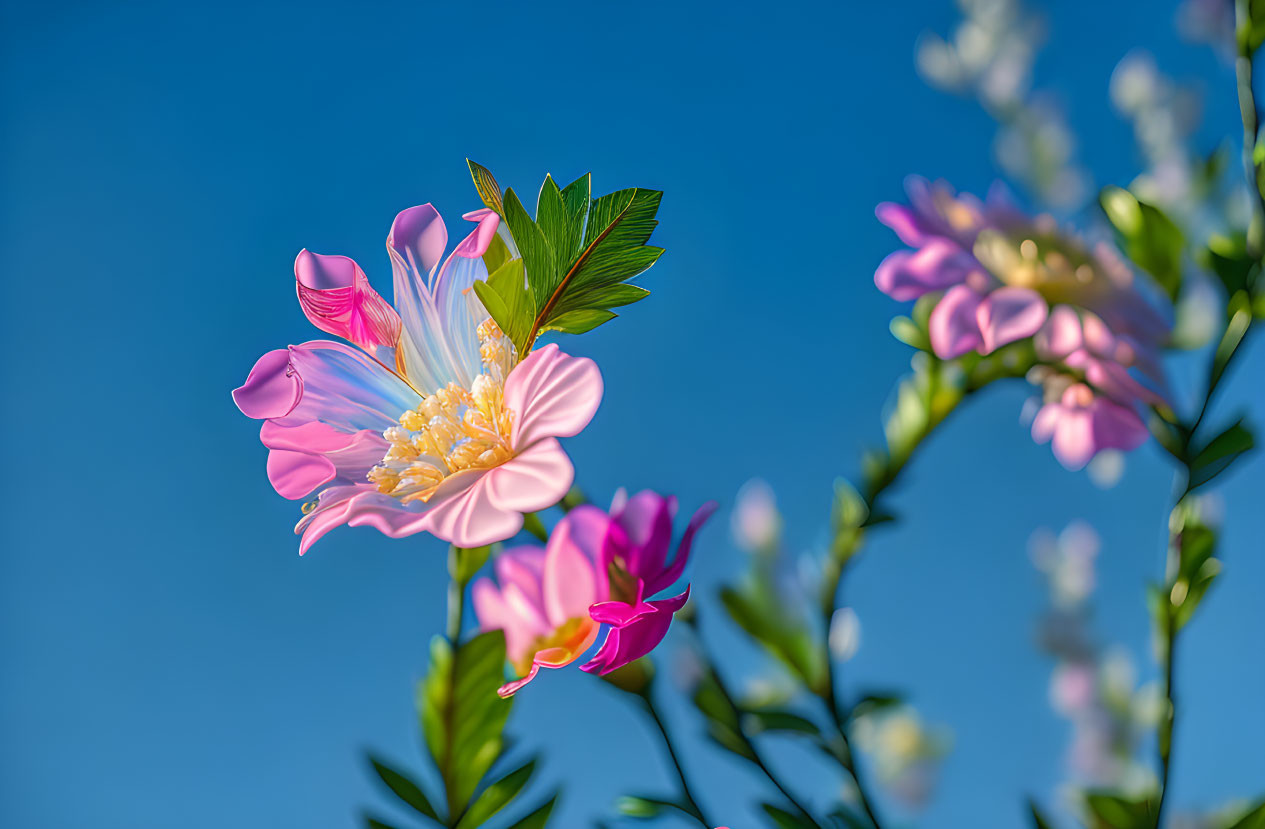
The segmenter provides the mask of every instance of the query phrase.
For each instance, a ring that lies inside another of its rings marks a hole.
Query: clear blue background
[[[928,90],[913,72],[913,42],[925,27],[946,31],[957,17],[949,3],[781,3],[763,11],[675,0],[666,3],[366,4],[5,4],[0,29],[0,145],[4,473],[0,487],[0,825],[28,827],[353,827],[361,807],[385,805],[362,760],[368,746],[414,769],[424,767],[411,703],[429,635],[443,626],[443,545],[429,538],[390,542],[370,529],[337,530],[301,560],[291,530],[298,510],[269,489],[256,428],[228,398],[261,352],[312,336],[294,298],[291,263],[300,247],[352,256],[389,292],[383,237],[398,209],[432,200],[451,221],[476,204],[462,159],[473,156],[528,194],[547,170],[563,181],[592,169],[599,190],[639,185],[666,190],[657,242],[670,251],[643,281],[655,294],[600,331],[567,344],[601,363],[608,392],[592,427],[568,443],[584,488],[603,501],[618,486],[676,491],[689,508],[711,497],[727,505],[746,478],[763,475],[779,490],[796,550],[821,540],[833,477],[855,471],[859,449],[880,437],[878,413],[910,353],[886,333],[895,305],[872,287],[872,269],[897,241],[872,218],[875,203],[900,196],[905,173],[941,176],[980,193],[997,174],[988,150],[994,127],[975,105]],[[922,826],[1017,827],[1025,793],[1051,799],[1070,730],[1047,706],[1048,662],[1032,645],[1044,590],[1024,551],[1033,528],[1086,517],[1104,534],[1098,628],[1149,666],[1143,583],[1159,574],[1171,473],[1153,445],[1132,455],[1122,485],[1104,493],[1033,445],[1017,417],[1026,389],[995,389],[949,424],[914,465],[898,502],[907,522],[875,537],[847,590],[864,623],[864,649],[844,670],[846,687],[903,685],[928,718],[951,726],[956,745]],[[1175,804],[1193,809],[1259,793],[1265,777],[1265,560],[1260,539],[1265,456],[1226,476],[1226,574],[1183,640]],[[1204,147],[1239,133],[1231,69],[1174,34],[1170,3],[1077,1],[1048,4],[1051,40],[1036,77],[1061,92],[1099,182],[1126,183],[1139,169],[1129,127],[1110,111],[1108,73],[1131,46],[1150,48],[1170,74],[1201,77],[1208,93]],[[520,697],[511,729],[549,752],[543,779],[567,786],[559,826],[583,826],[622,791],[666,790],[669,780],[645,726],[610,692],[573,670],[549,674]],[[675,702],[669,709],[713,815],[747,827],[761,782],[698,738],[699,723]],[[742,569],[723,512],[701,538],[693,575],[734,683],[763,664],[722,627],[711,589]],[[813,803],[830,801],[839,780],[802,750],[771,748],[775,763]],[[1241,363],[1217,415],[1264,402],[1260,343]]]

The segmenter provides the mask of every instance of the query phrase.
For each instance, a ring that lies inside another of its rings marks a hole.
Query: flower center
[[[424,399],[417,407],[399,415],[399,424],[382,432],[390,447],[381,462],[368,472],[367,477],[379,490],[406,503],[430,500],[442,480],[459,471],[497,467],[513,456],[510,440],[514,414],[503,405],[504,380],[512,363],[512,347],[494,322],[489,319],[478,327],[484,371],[475,378],[468,390],[453,382]]]

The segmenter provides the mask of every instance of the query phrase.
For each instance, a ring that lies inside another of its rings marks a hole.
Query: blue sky
[[[925,27],[945,31],[956,18],[950,3],[782,3],[773,11],[676,0],[670,3],[400,4],[4,4],[0,38],[0,247],[7,263],[1,308],[6,449],[0,567],[0,824],[46,827],[354,826],[361,807],[384,804],[362,762],[369,746],[413,769],[424,766],[411,703],[430,634],[443,626],[443,544],[428,538],[391,542],[369,529],[337,530],[301,560],[291,530],[297,511],[268,486],[256,428],[228,398],[261,352],[313,336],[294,299],[291,264],[299,248],[353,256],[384,292],[390,281],[383,240],[396,211],[430,200],[451,220],[476,205],[463,158],[481,160],[505,183],[530,194],[547,171],[564,181],[591,170],[599,191],[639,185],[666,191],[655,240],[669,251],[642,282],[654,295],[568,348],[600,362],[608,391],[592,427],[568,443],[584,489],[603,501],[619,486],[676,492],[688,508],[714,497],[726,508],[745,479],[761,475],[779,491],[794,549],[821,541],[834,477],[855,472],[860,448],[880,438],[878,412],[911,355],[886,332],[896,306],[873,287],[872,270],[897,241],[872,215],[914,171],[981,193],[998,174],[989,152],[994,127],[975,105],[927,89],[913,71],[913,43]],[[1160,572],[1171,473],[1153,445],[1134,453],[1119,487],[1104,493],[1032,444],[1018,418],[1025,388],[995,388],[952,421],[919,458],[897,500],[905,522],[875,537],[848,586],[866,633],[861,654],[843,670],[847,688],[903,686],[928,719],[948,724],[956,743],[923,826],[1018,826],[1024,794],[1049,798],[1062,775],[1068,728],[1047,705],[1048,662],[1032,645],[1044,590],[1024,551],[1031,531],[1084,517],[1103,534],[1097,628],[1149,668],[1143,585]],[[1225,575],[1183,641],[1175,803],[1190,809],[1250,795],[1265,777],[1265,608],[1260,506],[1265,461],[1258,457],[1225,477]],[[1035,71],[1061,94],[1099,183],[1126,184],[1140,168],[1129,127],[1109,109],[1107,77],[1130,47],[1149,48],[1170,75],[1197,78],[1207,92],[1203,146],[1239,135],[1231,69],[1175,35],[1169,3],[1065,1],[1049,8],[1051,42]],[[543,779],[567,787],[559,826],[586,824],[622,792],[662,790],[669,783],[646,727],[610,693],[577,671],[554,673],[522,694],[510,726],[526,742],[548,747]],[[722,513],[700,537],[692,577],[734,682],[763,663],[721,624],[713,589],[742,570]],[[699,739],[699,722],[676,702],[668,706],[712,813],[743,827],[757,780]],[[798,748],[770,748],[776,763],[817,803],[830,799],[838,780]],[[1240,364],[1219,412],[1263,404],[1259,342]]]

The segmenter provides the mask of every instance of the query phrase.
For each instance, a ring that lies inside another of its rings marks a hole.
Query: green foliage
[[[1212,367],[1209,380],[1210,388],[1214,387],[1220,380],[1252,322],[1253,312],[1245,294],[1236,294],[1231,300],[1230,315],[1223,335],[1214,353]]]
[[[1216,532],[1208,526],[1189,520],[1177,538],[1179,546],[1178,572],[1169,590],[1169,599],[1174,615],[1175,628],[1179,630],[1187,624],[1203,597],[1222,568],[1220,562],[1215,556],[1217,539]]]
[[[1031,816],[1033,829],[1053,829],[1052,823],[1045,817],[1034,799],[1029,798],[1027,803]]]
[[[899,706],[905,703],[905,698],[900,693],[893,691],[871,691],[862,695],[852,707],[851,716],[853,720],[890,708]]]
[[[823,739],[821,730],[816,723],[791,711],[779,709],[752,709],[744,713],[744,722],[749,732],[755,734],[766,732],[779,732],[801,734]]]
[[[560,795],[556,792],[540,805],[524,817],[509,826],[508,829],[543,829],[546,825],[549,817]]]
[[[776,595],[768,578],[749,579],[741,588],[725,587],[721,592],[722,603],[732,619],[752,638],[815,692],[823,687],[826,680],[826,668],[817,640],[801,621],[791,615]]]
[[[1265,801],[1261,801],[1256,804],[1233,823],[1229,825],[1226,829],[1265,829]]]
[[[377,775],[390,791],[406,804],[422,815],[438,823],[443,822],[420,786],[404,774],[388,766],[378,758],[371,756],[369,761]],[[373,820],[368,818],[369,823],[373,826]]]
[[[639,819],[652,819],[670,812],[679,812],[688,817],[694,818],[695,814],[692,808],[685,804],[666,799],[641,795],[629,795],[618,798],[615,803],[615,809],[621,814],[628,817]]]
[[[484,203],[502,215],[520,257],[506,261],[499,249],[488,261],[489,281],[474,288],[493,319],[513,341],[520,355],[526,355],[538,334],[548,331],[576,334],[587,332],[617,316],[611,309],[641,300],[650,292],[628,282],[654,264],[663,251],[646,243],[657,225],[656,216],[662,193],[635,187],[591,199],[591,177],[586,175],[562,189],[547,175],[538,196],[534,219],[512,188],[502,193],[488,170],[469,161],[477,190]]]
[[[1153,277],[1173,300],[1178,296],[1182,282],[1182,262],[1185,240],[1180,228],[1158,208],[1139,199],[1128,191],[1118,187],[1108,186],[1101,191],[1099,201],[1108,219],[1116,229],[1123,249],[1130,259]]]
[[[465,812],[457,824],[458,829],[475,829],[483,824],[513,800],[527,784],[535,769],[535,758],[486,786],[476,799]]]
[[[811,829],[816,825],[807,820],[772,804],[762,802],[761,807],[779,829]]]
[[[703,715],[707,721],[709,737],[722,747],[748,760],[754,760],[755,756],[741,729],[739,713],[711,674],[704,675],[695,688],[692,699],[696,707]]]
[[[1202,448],[1195,451],[1189,465],[1190,475],[1188,490],[1192,490],[1210,481],[1220,474],[1239,458],[1254,448],[1254,436],[1248,427],[1240,420],[1230,426],[1207,442]]]
[[[1111,792],[1085,792],[1085,806],[1090,818],[1089,829],[1153,829],[1156,819],[1153,800],[1149,797],[1138,800],[1127,799]]]
[[[510,701],[499,698],[496,691],[503,682],[505,647],[502,631],[491,631],[475,637],[454,650],[446,638],[437,636],[432,639],[430,670],[418,689],[418,707],[429,753],[444,783],[449,814],[460,814],[466,807],[483,777],[500,755],[503,747],[502,733],[511,708]]]
[[[1226,291],[1228,297],[1248,288],[1254,273],[1259,265],[1247,251],[1245,235],[1237,234],[1233,236],[1224,236],[1214,235],[1207,241],[1207,247],[1200,252],[1199,261],[1202,266],[1216,275]]]
[[[477,572],[481,569],[488,559],[492,548],[488,546],[476,548],[461,548],[453,547],[449,559],[449,576],[462,585],[468,584]]]

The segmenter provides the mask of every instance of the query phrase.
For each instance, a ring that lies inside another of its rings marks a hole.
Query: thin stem
[[[658,729],[672,765],[675,770],[680,786],[682,796],[691,814],[701,824],[709,829],[714,825],[707,819],[692,792],[688,782],[686,773],[674,745],[667,727],[658,710],[653,700],[651,688],[647,687],[643,693],[639,695],[646,711]]]
[[[1235,62],[1238,97],[1244,133],[1243,144],[1243,161],[1248,181],[1252,192],[1253,218],[1248,235],[1249,251],[1258,258],[1261,254],[1262,232],[1265,228],[1265,196],[1260,185],[1265,159],[1258,163],[1256,156],[1256,148],[1259,125],[1259,116],[1253,89],[1253,70],[1254,50],[1250,41],[1252,26],[1249,0],[1235,0],[1238,55]]]
[[[1177,636],[1176,615],[1167,595],[1160,598],[1164,603],[1165,611],[1158,651],[1158,658],[1163,672],[1162,691],[1167,704],[1157,727],[1159,763],[1161,768],[1159,797],[1157,802],[1155,826],[1159,828],[1169,786],[1173,738],[1177,711],[1177,700],[1175,686],[1175,660]],[[1166,565],[1165,587],[1170,590],[1179,570],[1181,538],[1179,533],[1170,531]]]
[[[458,572],[457,561],[459,555],[458,548],[452,546],[449,553],[449,569],[450,577],[447,592],[447,608],[446,637],[455,648],[459,642],[464,621],[465,601],[465,583],[458,580],[456,573]]]

